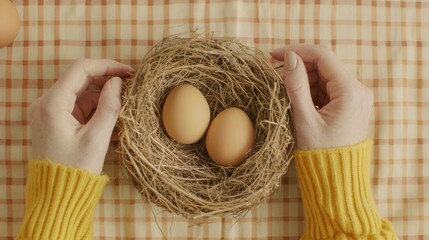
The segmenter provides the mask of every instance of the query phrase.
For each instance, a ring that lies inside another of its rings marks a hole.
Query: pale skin
[[[122,79],[128,77],[129,73],[133,71],[131,67],[111,60],[86,60],[77,61],[70,66],[44,95],[33,103],[30,111],[33,134],[33,159],[48,159],[59,163],[78,168],[97,174],[101,173],[109,144],[121,107],[120,99]],[[279,61],[284,61],[284,76],[285,86],[291,100],[295,125],[297,149],[320,149],[351,145],[361,142],[367,137],[368,125],[373,103],[373,96],[371,91],[360,82],[346,68],[333,52],[326,48],[314,45],[291,45],[271,51],[272,57]],[[90,90],[89,85],[96,85],[102,92]]]
[[[373,95],[371,90],[357,80],[356,76],[349,72],[346,67],[331,50],[317,45],[291,45],[271,51],[271,55],[275,60],[284,61],[284,78],[285,86],[291,101],[295,126],[295,136],[297,144],[297,149],[303,150],[312,149],[321,149],[352,145],[360,142],[366,139],[373,102]]]
[[[113,130],[121,108],[121,96],[122,78],[128,77],[133,70],[130,66],[111,60],[94,60],[85,59],[75,61],[59,78],[53,86],[30,106],[30,115],[32,131],[33,158],[42,160],[46,159],[77,168],[96,174],[101,173]],[[98,87],[101,91],[93,90]]]

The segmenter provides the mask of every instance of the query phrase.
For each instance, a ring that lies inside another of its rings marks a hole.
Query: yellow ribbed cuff
[[[380,219],[374,200],[373,200],[369,173],[372,141],[367,140],[356,145],[331,149],[303,151],[296,151],[294,155],[296,160],[298,176],[306,217],[306,228],[302,239],[348,239],[352,238],[377,239],[397,239],[390,222]]]
[[[28,177],[25,192],[26,201],[24,221],[17,239],[93,239],[93,215],[96,206],[108,181],[108,177],[104,175],[97,175],[78,169],[69,167],[48,161],[30,161],[28,165]]]

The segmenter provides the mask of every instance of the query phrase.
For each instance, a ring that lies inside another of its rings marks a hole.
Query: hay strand
[[[291,131],[290,104],[281,78],[259,50],[248,47],[234,40],[208,39],[197,36],[185,39],[176,36],[165,39],[154,46],[146,55],[129,83],[124,86],[123,105],[119,120],[120,136],[118,151],[128,174],[128,178],[147,200],[170,211],[187,217],[220,216],[230,215],[237,216],[246,212],[258,204],[280,186],[281,176],[286,173],[290,161],[293,142]],[[197,87],[207,99],[210,107],[212,119],[221,111],[229,107],[237,107],[245,111],[253,122],[255,127],[255,144],[249,153],[245,162],[237,167],[223,167],[214,163],[207,154],[204,139],[190,145],[183,145],[175,142],[168,136],[163,128],[161,118],[162,106],[168,94],[174,87],[185,83]]]

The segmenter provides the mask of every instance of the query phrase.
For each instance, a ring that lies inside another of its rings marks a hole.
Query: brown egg
[[[196,142],[202,138],[207,130],[210,122],[210,109],[206,99],[198,89],[188,84],[184,84],[176,87],[171,91],[167,97],[162,110],[162,119],[165,130],[172,139],[183,144],[191,144]]]
[[[18,33],[19,28],[20,24],[19,16],[17,10],[13,4],[8,0],[0,0],[0,48],[8,45],[13,42]]]
[[[252,147],[254,143],[254,127],[252,121],[245,112],[237,108],[228,108],[217,115],[209,126],[206,137],[206,148],[211,158],[218,164],[222,166],[238,166],[245,158],[247,153]]]

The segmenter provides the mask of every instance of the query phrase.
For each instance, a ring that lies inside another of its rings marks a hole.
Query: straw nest
[[[190,38],[181,38],[176,36],[167,38],[155,45],[146,55],[129,83],[124,87],[123,106],[119,120],[120,138],[118,151],[132,183],[148,201],[175,213],[188,217],[196,218],[206,216],[239,216],[258,204],[280,186],[281,176],[286,173],[290,162],[293,142],[291,131],[290,103],[286,93],[280,76],[266,59],[261,51],[244,45],[234,40],[204,38],[197,36]],[[196,143],[189,145],[183,145],[173,141],[166,133],[163,127],[161,118],[162,106],[168,94],[174,87],[184,83],[193,85],[201,91],[209,103],[212,119],[220,112],[229,107],[237,107],[245,111],[253,122],[255,127],[255,144],[248,154],[244,163],[236,167],[222,167],[213,162],[206,151],[204,138]]]

